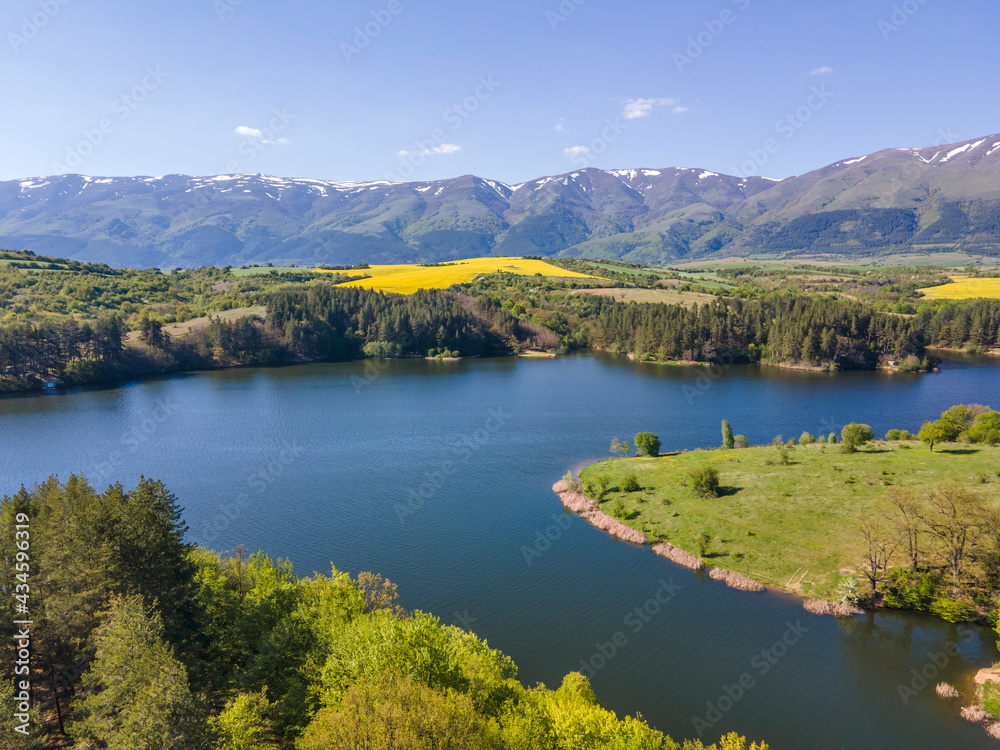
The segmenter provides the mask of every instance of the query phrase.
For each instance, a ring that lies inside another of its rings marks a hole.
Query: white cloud
[[[574,146],[563,149],[563,153],[569,157],[589,156],[591,153],[591,149],[586,146]]]
[[[435,155],[447,155],[455,153],[461,150],[461,146],[454,144],[444,143],[437,146],[425,148],[417,152],[413,152],[405,149],[397,152],[397,156],[404,157],[416,155],[425,157]]]
[[[284,138],[270,139],[265,136],[264,132],[259,129],[246,126],[239,126],[234,130],[237,134],[245,137],[258,139],[263,144],[284,144],[288,143],[288,139]]]
[[[831,67],[827,66],[822,66],[824,67],[817,68],[810,71],[809,75],[814,76],[824,75],[831,74],[835,71]]]
[[[645,117],[651,114],[654,108],[664,106],[678,105],[679,104],[675,99],[669,98],[638,98],[627,100],[623,112],[624,119],[635,119]]]
[[[681,114],[689,112],[691,108],[681,105],[673,107],[672,112],[674,114]]]
[[[557,132],[563,132],[565,129],[564,122],[565,124],[565,118],[561,118],[555,125],[553,129]]]

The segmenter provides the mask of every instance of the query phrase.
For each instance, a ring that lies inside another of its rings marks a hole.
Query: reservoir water
[[[776,748],[990,748],[984,731],[958,718],[959,702],[937,699],[933,685],[944,679],[968,693],[972,673],[997,659],[996,634],[988,628],[957,626],[921,615],[881,613],[845,620],[810,615],[790,595],[739,593],[605,535],[564,511],[550,487],[571,465],[606,456],[609,442],[647,429],[660,435],[665,450],[717,445],[723,417],[756,444],[780,434],[828,433],[851,421],[869,422],[878,434],[895,427],[913,430],[954,403],[1000,404],[997,363],[973,357],[951,358],[937,375],[799,373],[759,367],[692,368],[639,365],[608,355],[539,359],[327,363],[275,369],[238,369],[0,399],[0,495],[55,475],[83,474],[101,488],[116,480],[133,487],[141,474],[162,479],[184,505],[190,540],[222,551],[243,545],[292,560],[298,573],[375,570],[398,583],[402,603],[475,631],[517,661],[523,682],[555,686],[572,669],[587,672],[601,701],[620,714],[637,712],[676,739],[703,735],[706,743],[733,729]]]

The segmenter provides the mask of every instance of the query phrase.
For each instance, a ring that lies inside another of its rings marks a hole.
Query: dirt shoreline
[[[596,503],[581,492],[568,486],[563,479],[553,485],[552,489],[566,508],[577,514],[596,528],[620,540],[643,546],[650,546],[653,553],[683,567],[695,571],[708,571],[709,577],[737,590],[749,592],[760,592],[770,589],[795,596],[802,601],[804,609],[813,614],[846,617],[864,613],[860,608],[824,600],[805,598],[796,592],[776,586],[768,585],[743,574],[706,565],[702,559],[667,542],[659,542],[654,545],[646,535],[602,511]]]

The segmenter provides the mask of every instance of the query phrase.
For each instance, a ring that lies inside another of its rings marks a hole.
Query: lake
[[[586,671],[603,703],[620,714],[637,712],[676,739],[703,735],[706,743],[733,729],[776,748],[975,748],[991,746],[983,730],[958,718],[959,702],[938,700],[933,685],[944,679],[966,692],[973,672],[997,659],[996,634],[988,628],[952,625],[921,615],[887,613],[842,620],[809,615],[794,596],[740,593],[603,534],[565,512],[550,487],[572,466],[608,455],[609,441],[647,430],[658,433],[666,450],[718,445],[723,417],[754,444],[803,433],[826,434],[851,421],[869,422],[879,436],[891,427],[913,430],[954,403],[1000,405],[996,361],[955,355],[936,374],[806,373],[748,366],[710,369],[640,365],[609,355],[556,358],[328,363],[269,369],[238,369],[0,399],[0,495],[55,475],[82,473],[102,488],[114,480],[133,487],[141,474],[164,480],[184,506],[191,540],[222,551],[243,545],[292,560],[298,573],[377,570],[398,584],[403,604],[473,630],[516,660],[524,682],[556,686],[569,670]]]

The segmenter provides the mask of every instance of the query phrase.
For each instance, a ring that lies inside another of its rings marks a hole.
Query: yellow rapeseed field
[[[931,299],[951,299],[956,300],[978,298],[989,298],[1000,299],[1000,278],[976,278],[965,276],[953,276],[951,283],[940,286],[932,287],[919,290],[927,297]]]
[[[566,270],[542,261],[522,258],[498,257],[483,257],[456,261],[441,265],[431,266],[409,265],[372,265],[368,270],[356,272],[367,274],[371,277],[345,283],[340,286],[359,287],[403,294],[411,294],[420,289],[445,288],[455,284],[470,282],[482,275],[503,272],[528,276],[539,274],[552,277],[585,278],[599,278]],[[317,272],[338,273],[343,272],[317,270]]]

